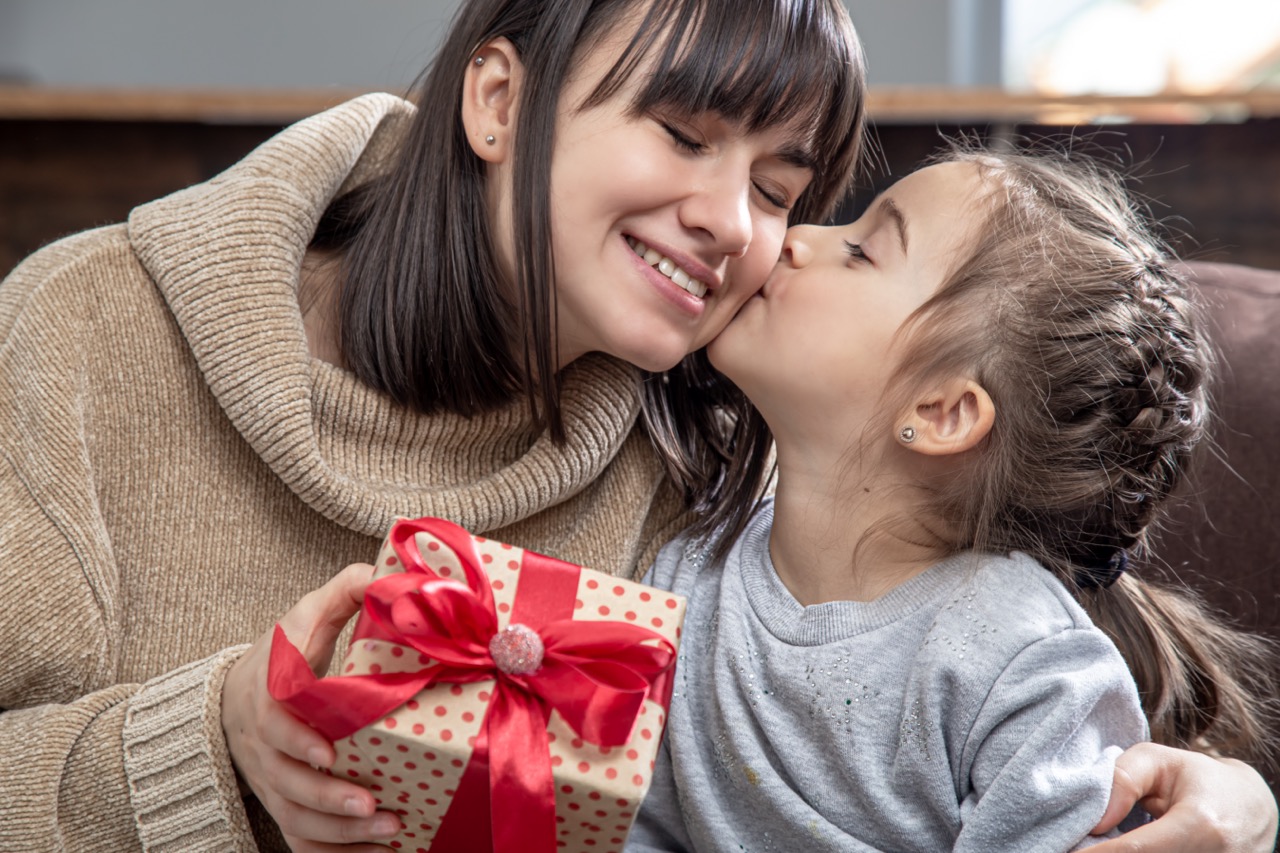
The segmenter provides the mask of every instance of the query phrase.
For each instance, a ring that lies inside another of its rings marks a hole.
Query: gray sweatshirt
[[[652,786],[627,843],[627,851],[947,851],[1066,851],[1083,846],[1109,800],[1115,755],[1148,735],[1134,684],[1120,653],[1051,574],[1028,556],[959,555],[939,563],[873,602],[832,602],[805,608],[792,597],[774,571],[768,548],[773,505],[766,503],[724,561],[707,565],[699,543],[681,537],[661,551],[649,581],[689,597],[672,707]]]

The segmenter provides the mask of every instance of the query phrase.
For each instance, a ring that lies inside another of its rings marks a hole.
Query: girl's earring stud
[[[491,134],[485,137],[485,143],[492,146],[496,144],[496,137]]]
[[[476,56],[473,63],[477,66],[483,66],[485,63],[485,58],[482,56]]]
[[[916,439],[917,435],[916,431],[913,427],[908,425],[901,428],[899,435],[900,440],[905,444],[913,443]]]

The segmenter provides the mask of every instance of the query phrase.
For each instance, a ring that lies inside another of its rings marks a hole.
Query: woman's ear
[[[930,456],[945,456],[970,450],[982,441],[990,432],[994,423],[995,409],[994,403],[983,387],[971,379],[958,377],[939,385],[920,397],[906,415],[899,419],[897,441],[908,449]]]
[[[471,56],[465,76],[462,95],[461,115],[471,148],[481,160],[491,163],[502,163],[508,160],[511,152],[517,106],[524,74],[523,66],[514,45],[508,39],[500,37],[485,44]]]

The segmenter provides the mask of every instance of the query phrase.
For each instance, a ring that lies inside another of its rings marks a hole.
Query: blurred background
[[[188,0],[6,0],[0,7],[0,80],[48,86],[242,88],[315,88],[404,89],[428,60],[460,0],[223,0],[215,4]],[[1280,85],[1280,4],[1272,0],[894,0],[846,0],[866,45],[873,83],[885,85],[988,86],[1050,94],[1213,94]]]
[[[1280,0],[846,0],[865,46],[873,89],[870,108],[877,151],[858,197],[840,213],[849,218],[880,187],[938,146],[940,133],[968,132],[1000,142],[1048,136],[1090,146],[1132,169],[1185,254],[1280,268],[1280,248],[1273,236],[1280,214],[1280,83]],[[427,63],[459,0],[5,0],[0,3],[0,274],[49,239],[95,224],[121,220],[134,205],[215,174],[282,126],[363,91],[405,92]]]

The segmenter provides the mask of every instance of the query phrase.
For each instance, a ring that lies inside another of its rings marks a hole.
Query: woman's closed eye
[[[661,121],[660,124],[667,134],[670,136],[677,147],[690,153],[702,153],[706,148],[705,144],[701,143],[668,122]]]
[[[790,197],[784,192],[767,187],[759,181],[752,182],[756,190],[769,204],[782,210],[789,210],[792,206]]]
[[[710,146],[700,141],[668,120],[658,119],[658,123],[670,137],[678,149],[691,154],[701,154],[707,152]],[[793,203],[790,193],[779,187],[775,188],[772,184],[757,180],[753,180],[753,188],[768,205],[783,211],[790,210]]]

